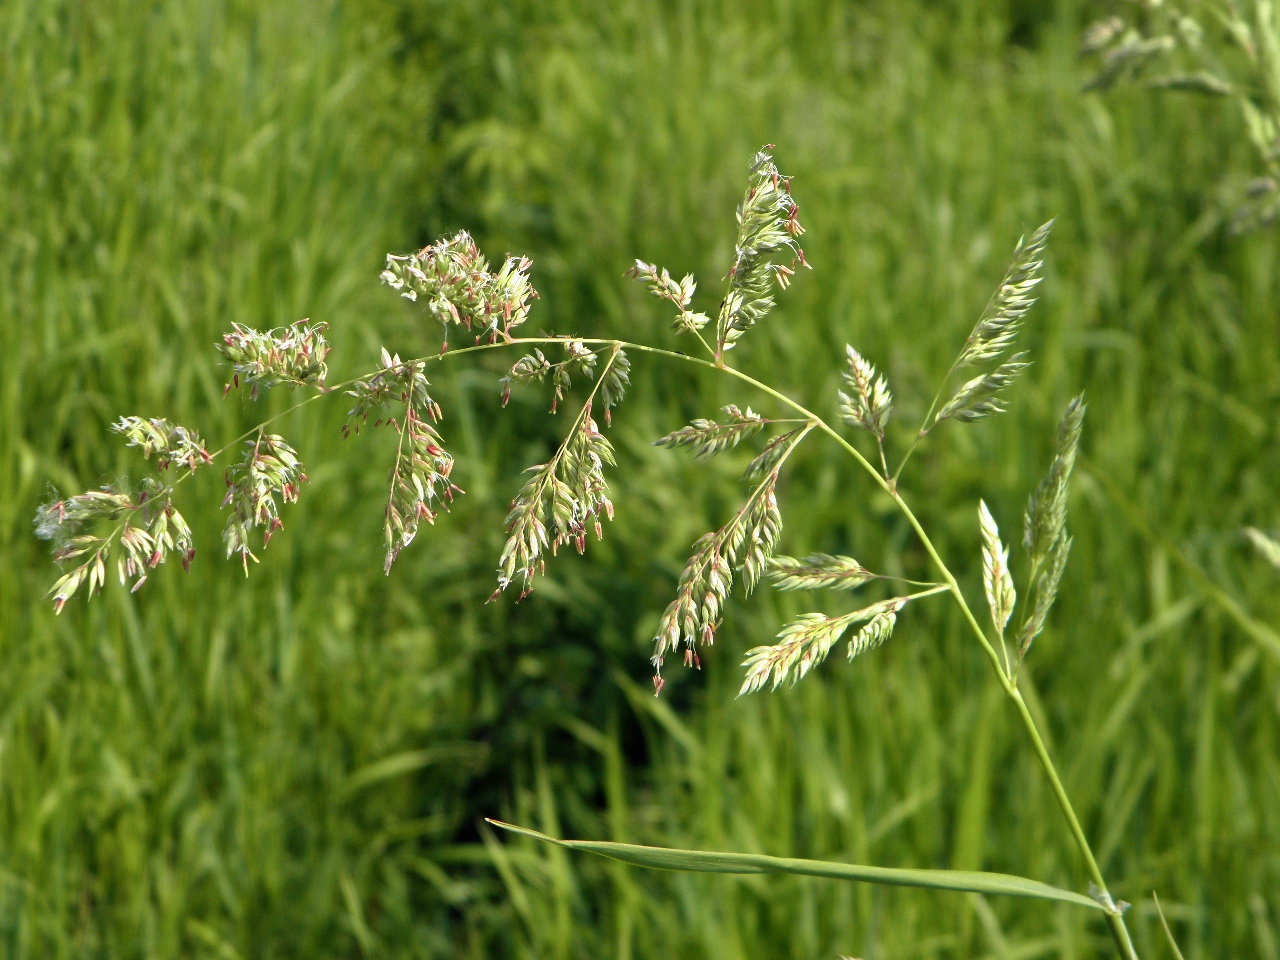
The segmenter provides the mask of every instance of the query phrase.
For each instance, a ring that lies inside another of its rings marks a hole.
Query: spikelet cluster
[[[790,180],[780,174],[767,147],[756,154],[752,163],[746,195],[737,212],[738,228],[734,263],[728,274],[728,289],[717,319],[717,357],[732,348],[740,337],[771,310],[775,303],[772,292],[774,284],[785,290],[797,264],[808,266],[797,239],[804,231],[798,220],[798,207],[790,193]],[[791,258],[790,266],[773,260],[780,254]]]
[[[661,667],[666,656],[684,645],[686,664],[697,664],[696,648],[699,643],[711,644],[722,617],[723,607],[733,583],[735,569],[741,570],[744,591],[749,594],[757,584],[776,545],[782,526],[782,517],[777,503],[776,488],[780,470],[786,459],[813,426],[808,425],[774,440],[767,467],[746,502],[723,527],[698,539],[680,578],[675,598],[664,611],[655,640],[654,663],[656,692],[662,689]]]
[[[559,547],[571,542],[580,554],[584,551],[589,529],[601,540],[603,533],[601,517],[613,518],[613,506],[607,495],[604,467],[615,463],[612,445],[600,431],[591,414],[592,401],[588,401],[570,434],[550,461],[526,469],[530,477],[512,502],[506,521],[508,537],[499,561],[498,588],[490,599],[494,599],[517,579],[521,581],[523,597],[531,591],[534,575],[545,571],[545,554],[549,549],[554,556]]]
[[[885,429],[890,417],[893,399],[886,380],[852,345],[846,345],[847,367],[842,376],[849,392],[839,391],[841,419],[848,425],[871,432],[882,444],[885,434]]]
[[[574,376],[591,376],[594,372],[600,351],[592,351],[581,339],[563,338],[563,346],[566,356],[564,360],[552,363],[539,348],[516,361],[501,381],[503,406],[508,404],[513,384],[551,381],[554,391],[550,412],[554,414],[570,388]],[[602,375],[598,391],[599,401],[604,410],[606,424],[611,423],[611,410],[621,402],[629,382],[630,363],[624,351],[610,349],[612,360]]]
[[[303,320],[288,326],[263,332],[234,323],[232,331],[223,335],[223,341],[216,346],[232,367],[233,375],[223,393],[244,383],[251,385],[253,398],[257,399],[259,386],[268,388],[280,384],[292,386],[322,386],[327,373],[325,361],[331,347],[323,335],[328,324]]]
[[[82,585],[89,599],[105,584],[107,563],[118,545],[117,572],[122,585],[133,579],[132,593],[146,582],[148,573],[176,553],[187,570],[195,553],[190,529],[181,514],[174,508],[168,487],[153,477],[146,477],[135,491],[122,482],[39,506],[35,523],[37,536],[53,542],[55,562],[78,561],[72,569],[60,576],[48,593],[58,614]]]
[[[999,361],[995,368],[965,381],[922,427],[922,435],[942,421],[972,422],[1005,411],[1003,393],[1029,365],[1025,353],[1007,354],[1016,341],[1024,318],[1037,299],[1032,295],[1042,279],[1043,255],[1054,221],[1050,220],[1038,228],[1030,238],[1020,238],[1009,267],[979,318],[952,366],[952,372]]]
[[[801,559],[787,556],[777,556],[770,559],[768,566],[768,575],[776,589],[787,591],[823,589],[850,590],[878,577],[851,557],[815,554]]]
[[[825,660],[832,647],[853,625],[864,624],[850,641],[848,651],[850,660],[862,653],[881,645],[891,636],[896,623],[897,614],[908,601],[904,596],[877,603],[846,615],[832,617],[819,613],[809,613],[786,625],[779,634],[777,643],[750,649],[743,664],[747,672],[738,695],[755,692],[768,685],[775,689],[789,679],[793,684],[806,675],[812,668]]]
[[[156,454],[158,468],[163,471],[176,464],[193,471],[200,466],[211,463],[211,458],[199,434],[180,425],[170,424],[165,418],[145,418],[129,416],[121,418],[110,427],[114,432],[122,434],[126,438],[128,446],[141,448],[144,458],[149,459],[152,453]]]
[[[1056,452],[1048,470],[1029,500],[1025,516],[1023,545],[1030,560],[1028,587],[1029,608],[1018,634],[1018,654],[1021,659],[1043,628],[1048,613],[1053,605],[1070,550],[1072,541],[1066,530],[1066,517],[1069,483],[1076,455],[1086,408],[1082,394],[1070,401],[1059,423]]]
[[[488,261],[482,256],[470,235],[465,231],[408,255],[387,255],[387,266],[380,276],[386,284],[411,301],[422,300],[430,314],[445,326],[446,336],[450,325],[457,325],[495,339],[498,335],[507,336],[527,319],[531,301],[537,294],[529,279],[530,260],[525,257],[508,257],[496,273],[490,271]]]
[[[694,420],[689,424],[655,441],[653,445],[674,448],[692,448],[695,458],[704,459],[735,447],[742,441],[760,432],[768,422],[749,407],[744,411],[734,404],[723,407],[724,418],[722,422],[701,418]]]
[[[644,281],[653,295],[670,302],[677,308],[677,314],[672,326],[676,331],[695,334],[709,323],[710,319],[705,313],[690,311],[689,307],[696,289],[696,283],[692,274],[686,274],[678,283],[664,267],[660,270],[656,266],[637,259],[629,274]]]
[[[1003,636],[1016,602],[1016,593],[1008,563],[1008,548],[1002,544],[996,522],[985,502],[980,500],[979,513],[980,527],[983,543],[983,559],[984,587],[992,620],[998,635]]]
[[[249,558],[258,561],[249,546],[249,537],[252,530],[261,526],[264,549],[275,531],[282,527],[277,496],[286,504],[297,500],[301,484],[307,482],[302,463],[296,451],[280,436],[260,432],[255,439],[246,441],[242,460],[228,468],[225,475],[226,491],[222,506],[230,508],[231,514],[224,529],[223,537],[228,558],[239,552],[247,575]]]
[[[381,368],[369,379],[355,383],[348,393],[354,400],[343,435],[349,436],[353,426],[357,431],[376,412],[375,427],[386,426],[400,433],[395,458],[389,473],[389,491],[384,516],[384,573],[388,573],[400,551],[412,543],[422,520],[433,523],[439,509],[453,500],[454,492],[462,492],[450,481],[455,459],[444,449],[443,439],[433,425],[442,418],[440,406],[431,397],[421,361],[407,362],[383,348],[380,356]]]

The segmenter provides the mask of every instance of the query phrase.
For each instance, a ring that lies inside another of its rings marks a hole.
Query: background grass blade
[[[973,871],[892,868],[742,853],[689,850],[611,842],[556,839],[531,829],[487,818],[488,822],[499,828],[541,841],[588,852],[626,863],[656,869],[705,873],[742,874],[772,873],[858,881],[885,885],[988,894],[999,894],[1067,903],[1098,910],[1102,907],[1090,897],[1025,878],[1004,874]]]

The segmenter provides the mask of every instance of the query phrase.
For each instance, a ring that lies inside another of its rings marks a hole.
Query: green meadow
[[[1132,89],[1084,94],[1079,31],[1102,8],[1073,1],[777,0],[275,0],[3,0],[0,4],[0,956],[10,958],[724,958],[1085,958],[1114,955],[1101,915],[1065,905],[801,878],[650,872],[489,830],[487,816],[561,836],[877,864],[1011,872],[1083,892],[1089,880],[1034,756],[958,613],[944,602],[912,604],[889,644],[851,663],[836,655],[795,687],[736,699],[743,655],[806,609],[847,610],[842,596],[736,592],[699,672],[669,661],[661,700],[650,686],[652,637],[693,541],[737,509],[745,450],[703,463],[651,441],[730,402],[785,416],[729,379],[634,356],[631,391],[608,429],[620,462],[609,474],[617,518],[584,556],[561,555],[529,598],[488,600],[520,471],[549,457],[584,393],[551,418],[546,392],[522,387],[503,410],[498,380],[517,354],[447,358],[428,372],[463,495],[382,574],[382,510],[394,436],[373,430],[343,441],[344,398],[314,402],[276,425],[305,458],[310,482],[248,577],[222,554],[222,470],[200,472],[177,493],[199,549],[189,574],[168,563],[135,595],[115,585],[55,616],[45,595],[56,573],[30,521],[51,490],[78,493],[144,467],[108,426],[121,415],[168,416],[220,446],[292,402],[287,392],[228,394],[214,344],[233,321],[264,330],[306,317],[329,322],[333,382],[372,370],[382,344],[406,357],[438,353],[441,326],[378,282],[384,258],[467,228],[490,259],[526,253],[540,297],[525,329],[639,340],[681,350],[666,308],[623,274],[637,257],[699,278],[695,308],[715,313],[750,156],[766,142],[794,181],[810,264],[734,355],[734,364],[834,418],[846,342],[887,373],[897,400],[889,437],[901,452],[1022,235],[1057,217],[1026,341],[1034,359],[1003,416],[938,430],[911,462],[901,485],[978,610],[983,603],[976,502],[985,498],[1010,541],[1051,455],[1060,410],[1081,389],[1089,407],[1068,517],[1075,543],[1059,599],[1020,680],[1144,959],[1171,956],[1150,896],[1156,891],[1187,959],[1280,956],[1280,575],[1250,548],[1240,528],[1280,529],[1280,245],[1275,231],[1230,237],[1217,210],[1222,184],[1250,177],[1254,159],[1237,114],[1210,99]],[[929,565],[911,530],[854,464],[818,438],[797,452],[781,487],[782,553],[847,552],[871,568],[918,579]]]

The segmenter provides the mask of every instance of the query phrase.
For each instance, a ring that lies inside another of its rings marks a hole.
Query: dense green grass
[[[387,438],[338,439],[342,404],[315,405],[284,422],[313,480],[247,582],[218,556],[220,478],[196,478],[181,494],[203,550],[189,576],[163,570],[134,598],[116,589],[55,619],[41,596],[53,573],[28,523],[48,484],[80,490],[138,465],[105,429],[118,414],[171,415],[221,444],[262,413],[222,388],[211,344],[232,320],[264,327],[308,316],[331,322],[335,378],[367,369],[383,341],[403,354],[434,351],[440,332],[375,283],[382,255],[467,226],[493,258],[511,249],[534,257],[535,328],[671,342],[664,311],[621,276],[633,256],[699,274],[703,309],[715,306],[748,156],[766,141],[794,181],[813,265],[734,360],[831,413],[844,342],[853,342],[892,378],[905,437],[998,277],[1017,235],[1057,215],[1048,276],[1029,336],[1037,361],[1004,418],[940,433],[907,473],[905,492],[976,598],[980,495],[1012,539],[1066,397],[1085,387],[1091,403],[1071,519],[1076,544],[1059,605],[1025,678],[1114,892],[1137,904],[1131,922],[1143,957],[1166,956],[1147,898],[1157,888],[1188,957],[1275,956],[1280,912],[1280,670],[1173,554],[1188,557],[1263,622],[1280,624],[1275,575],[1247,551],[1237,528],[1280,524],[1276,237],[1226,238],[1207,216],[1218,181],[1251,162],[1235,117],[1199,100],[1078,94],[1075,6],[771,2],[271,4],[179,0],[85,4],[12,1],[0,7],[0,557],[0,953],[15,957],[527,956],[532,957],[1090,957],[1109,948],[1101,925],[1070,909],[803,880],[656,875],[490,836],[476,824],[490,814],[559,834],[915,866],[1000,869],[1079,889],[1087,882],[1044,782],[976,650],[944,602],[908,611],[890,645],[850,666],[836,659],[790,692],[735,701],[741,654],[806,606],[767,592],[734,606],[702,674],[673,668],[661,702],[647,695],[649,639],[692,539],[722,521],[740,493],[733,468],[650,449],[649,440],[729,400],[769,406],[726,382],[637,360],[632,394],[615,418],[617,520],[584,560],[563,557],[530,600],[487,605],[507,498],[562,428],[528,392],[499,417],[496,362],[444,364],[435,375],[465,498],[381,577],[379,498]],[[865,478],[818,439],[798,455],[783,495],[786,552],[845,549],[874,567],[924,572],[924,556]]]

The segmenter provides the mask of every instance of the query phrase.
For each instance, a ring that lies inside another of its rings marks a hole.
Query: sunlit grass
[[[133,599],[118,589],[55,620],[43,599],[50,568],[28,522],[48,483],[79,490],[129,468],[135,455],[105,429],[120,414],[171,415],[221,444],[257,418],[222,390],[212,343],[234,320],[266,328],[307,317],[330,322],[335,376],[369,369],[382,342],[407,355],[439,340],[375,280],[384,255],[468,227],[491,253],[529,252],[541,293],[530,323],[586,335],[663,334],[668,314],[621,276],[636,256],[703,278],[707,313],[727,264],[744,158],[769,141],[798,186],[813,266],[736,358],[831,414],[846,340],[877,360],[901,399],[928,395],[999,278],[1012,239],[1057,216],[1043,299],[1029,328],[1037,363],[1015,389],[1005,418],[939,436],[906,471],[943,555],[979,558],[972,503],[981,495],[1010,529],[1049,455],[1054,420],[1066,398],[1085,387],[1091,408],[1072,508],[1075,547],[1055,613],[1025,677],[1114,892],[1136,904],[1131,923],[1144,958],[1166,949],[1147,892],[1156,888],[1186,957],[1264,956],[1280,918],[1280,755],[1277,751],[1277,666],[1115,502],[1115,490],[1263,622],[1280,623],[1274,576],[1237,531],[1279,524],[1275,237],[1195,237],[1206,189],[1251,159],[1233,118],[1200,101],[1080,94],[1073,6],[1029,26],[976,2],[940,12],[892,4],[701,3],[569,5],[502,3],[365,10],[189,1],[161,5],[8,3],[0,12],[0,556],[0,951],[10,956],[1086,956],[1106,947],[1103,928],[1068,910],[807,880],[656,875],[487,837],[476,824],[487,814],[568,836],[918,867],[1009,870],[1079,890],[1086,884],[1038,769],[1022,748],[981,659],[949,615],[912,614],[892,644],[772,698],[736,701],[741,654],[802,610],[793,597],[765,595],[734,611],[701,674],[672,669],[662,702],[643,689],[653,633],[692,539],[723,520],[738,492],[729,465],[717,480],[649,441],[738,397],[638,361],[614,439],[632,479],[617,493],[618,519],[590,564],[560,564],[539,599],[485,606],[501,544],[501,515],[530,456],[499,417],[497,373],[442,369],[437,379],[464,498],[381,576],[380,467],[339,435],[341,404],[288,424],[313,480],[247,582],[218,555],[220,479],[196,479],[182,495],[201,549],[190,576],[163,570]],[[845,550],[881,568],[911,541],[860,478],[814,446],[783,490],[786,553]]]

